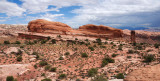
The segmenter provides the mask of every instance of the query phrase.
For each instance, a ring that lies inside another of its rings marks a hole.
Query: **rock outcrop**
[[[80,26],[79,31],[80,31],[85,34],[88,35],[94,35],[99,36],[113,38],[111,37],[115,38],[118,37],[122,37],[123,33],[124,32],[120,29],[118,29],[106,26],[102,25],[97,26],[99,25],[88,24],[86,25]]]
[[[30,21],[27,28],[28,28],[28,31],[31,32],[46,33],[59,33],[66,34],[64,33],[69,32],[73,29],[71,27],[63,23],[59,22],[53,22],[41,19],[37,19],[37,20]]]
[[[122,37],[123,32],[122,30],[110,27],[101,25],[97,26],[99,25],[93,25],[91,24],[80,26],[80,28],[76,30],[73,29],[69,26],[63,23],[59,22],[53,22],[41,19],[37,19],[37,20],[30,21],[28,25],[28,31],[30,32],[45,33],[55,34],[66,35],[71,35],[86,36],[92,37],[105,38],[115,38]]]
[[[136,43],[136,39],[135,32],[133,29],[131,32],[131,41],[132,43]]]
[[[153,66],[149,66],[135,70],[129,74],[127,76],[124,81],[160,81],[160,76],[159,78],[160,74],[160,67],[159,69],[160,65],[155,65]]]

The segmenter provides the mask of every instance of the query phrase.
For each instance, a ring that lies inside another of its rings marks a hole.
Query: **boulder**
[[[37,19],[37,20],[30,21],[27,27],[29,32],[33,32],[44,33],[59,33],[66,34],[64,33],[69,32],[73,29],[71,27],[63,23],[59,22],[54,22],[41,19]]]
[[[80,31],[84,34],[88,35],[92,35],[106,37],[113,38],[118,37],[122,37],[123,31],[120,29],[113,28],[108,26],[101,25],[97,26],[99,25],[88,24],[86,25],[80,26],[79,31]]]

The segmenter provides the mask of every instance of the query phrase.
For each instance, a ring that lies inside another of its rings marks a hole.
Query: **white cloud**
[[[0,13],[5,13],[9,16],[19,16],[23,15],[23,11],[24,13],[25,11],[26,10],[20,7],[15,3],[12,3],[5,0],[1,0],[0,3]]]
[[[79,9],[76,9],[71,12],[74,13],[79,14],[73,18],[70,21],[69,19],[69,24],[74,26],[78,24],[76,23],[80,23],[79,25],[87,24],[90,23],[97,24],[102,23],[102,24],[106,23],[110,24],[114,23],[115,24],[125,24],[129,23],[145,21],[146,20],[141,20],[141,18],[131,15],[132,14],[141,13],[145,13],[157,11],[160,9],[160,0],[128,0],[102,0],[93,5],[81,5],[83,6]]]
[[[20,0],[23,2],[22,7],[28,10],[28,13],[32,13],[31,14],[43,12],[50,11],[59,11],[59,8],[73,6],[79,6],[91,4],[98,2],[95,0]],[[48,7],[50,6],[56,6],[51,8],[49,9]]]
[[[56,19],[61,17],[65,14],[50,14],[46,13],[46,14],[35,17],[29,16],[27,17],[27,21],[29,21],[37,19],[43,19],[51,21],[56,21]]]

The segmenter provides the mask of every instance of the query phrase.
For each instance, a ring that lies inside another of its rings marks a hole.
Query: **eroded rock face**
[[[160,70],[159,66],[160,68],[160,63],[159,65],[149,66],[135,70],[129,74],[127,76],[124,81],[159,81],[160,79],[159,75],[160,77]]]
[[[123,31],[119,29],[117,29],[110,27],[102,25],[97,26],[99,25],[86,24],[88,25],[84,25],[79,28],[79,31],[81,31],[85,34],[92,35],[100,35],[112,37],[122,37]]]
[[[69,26],[63,23],[59,22],[53,22],[41,19],[37,19],[37,20],[30,21],[27,28],[28,28],[28,31],[31,32],[46,33],[61,33],[65,34],[67,32],[71,32],[69,31],[73,29]]]

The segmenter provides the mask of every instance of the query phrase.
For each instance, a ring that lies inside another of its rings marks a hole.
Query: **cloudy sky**
[[[57,21],[65,23],[69,25],[73,28],[77,28],[82,25],[88,24],[105,25],[117,28],[133,28],[154,27],[160,27],[160,0],[0,0],[0,24],[26,24],[30,21],[36,19],[44,19],[52,21]]]

